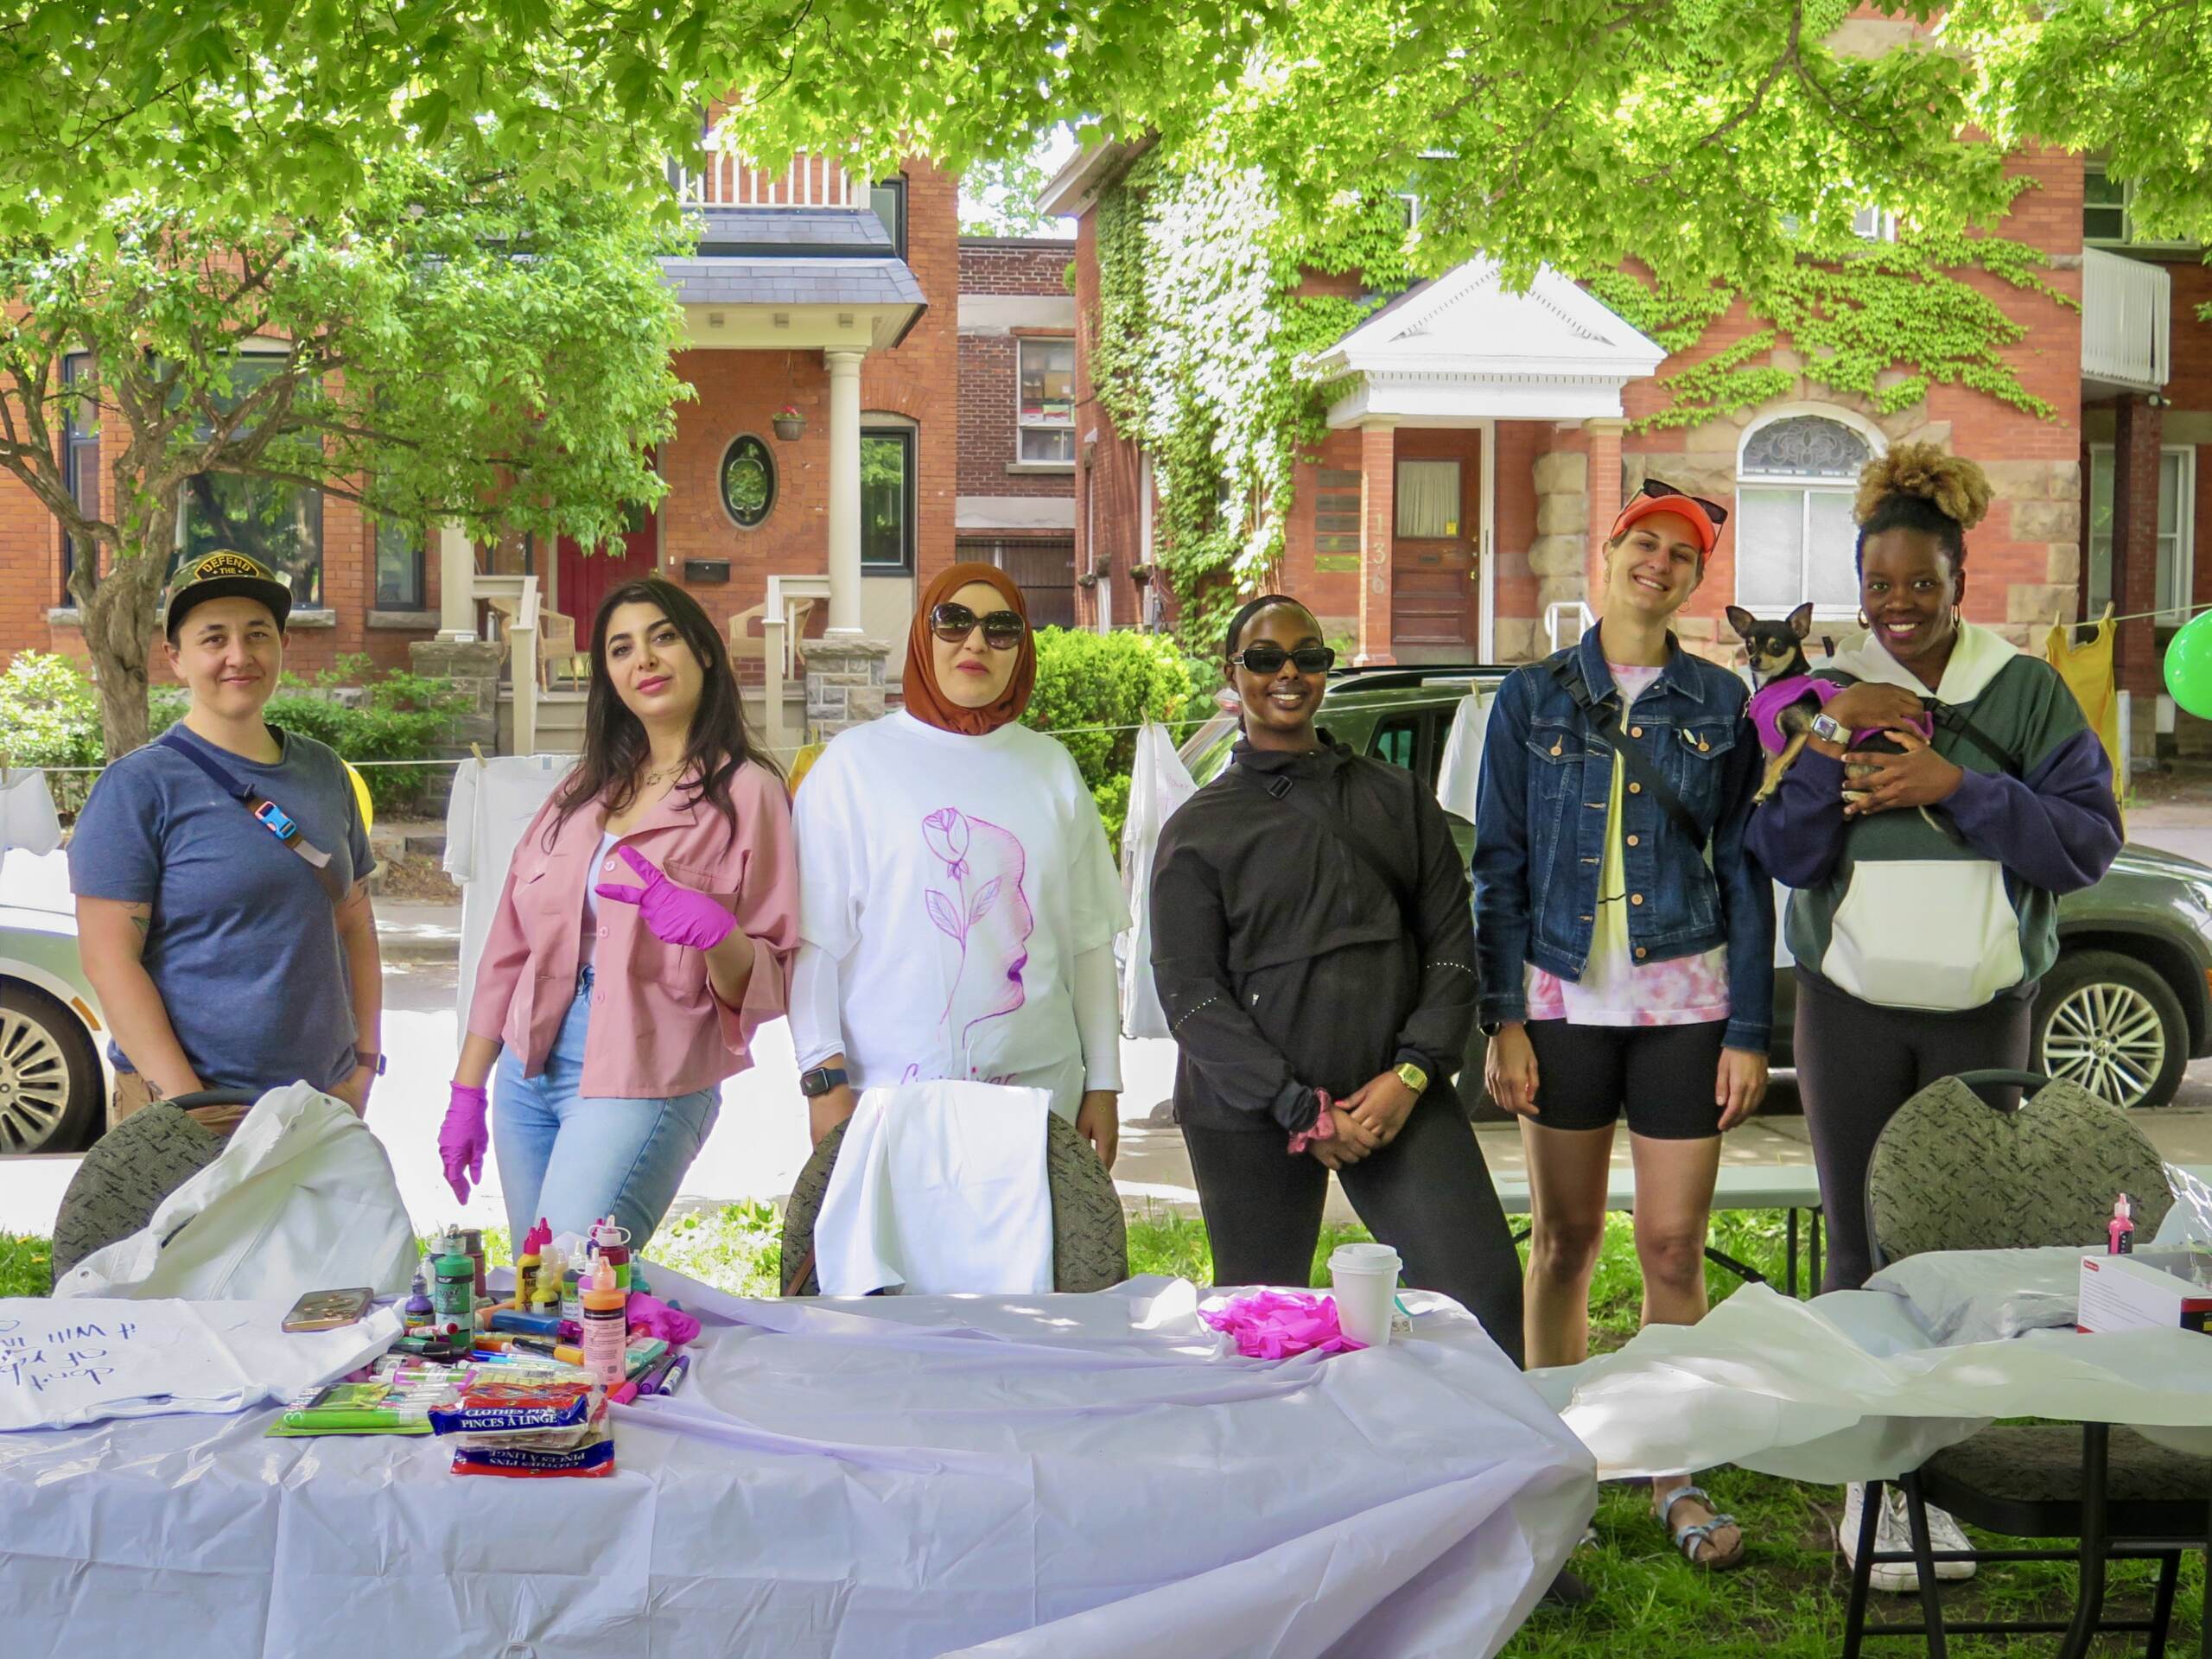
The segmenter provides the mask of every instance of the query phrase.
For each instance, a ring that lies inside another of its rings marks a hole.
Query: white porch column
[[[449,643],[474,641],[477,639],[474,588],[475,560],[473,543],[464,528],[449,522],[439,525],[440,620],[438,640]]]
[[[828,520],[828,558],[830,588],[827,628],[830,634],[856,637],[861,632],[860,365],[863,353],[858,350],[827,349],[824,353],[830,375],[830,456]]]

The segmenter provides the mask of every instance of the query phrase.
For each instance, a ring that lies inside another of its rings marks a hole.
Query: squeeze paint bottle
[[[424,1273],[418,1268],[413,1276],[410,1294],[404,1306],[404,1328],[406,1334],[413,1334],[429,1329],[435,1308],[427,1292]]]
[[[592,1236],[600,1259],[611,1263],[614,1269],[617,1285],[626,1292],[631,1288],[631,1256],[627,1243],[627,1231],[617,1225],[611,1215],[594,1225]]]
[[[582,1291],[584,1364],[596,1383],[610,1391],[621,1386],[626,1376],[626,1294],[617,1284],[613,1267],[602,1256],[597,1265],[590,1285]]]
[[[2134,1250],[2135,1224],[2132,1216],[2132,1204],[2126,1194],[2122,1192],[2115,1201],[2113,1217],[2108,1225],[2108,1254],[2115,1255],[2132,1255]]]
[[[563,1282],[566,1264],[562,1253],[549,1243],[541,1246],[541,1255],[530,1311],[541,1316],[556,1317],[560,1316]]]
[[[582,1278],[579,1268],[564,1264],[560,1300],[560,1316],[565,1321],[581,1325],[582,1315],[581,1297]]]
[[[513,1309],[521,1313],[530,1313],[533,1302],[536,1283],[542,1264],[542,1249],[544,1239],[548,1236],[545,1222],[542,1219],[526,1233],[517,1257]]]
[[[433,1326],[441,1336],[450,1327],[461,1332],[464,1344],[472,1338],[474,1328],[474,1262],[467,1255],[455,1253],[438,1256],[434,1265]]]

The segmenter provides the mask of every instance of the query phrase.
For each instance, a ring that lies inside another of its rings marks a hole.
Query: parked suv
[[[2172,1100],[2189,1059],[2212,1054],[2212,868],[2130,842],[2100,882],[2059,902],[2060,956],[2039,988],[2033,1029],[2035,1069],[2074,1081],[2122,1106],[2159,1106]],[[1319,723],[1356,751],[1414,771],[1433,787],[1458,707],[1466,696],[1496,687],[1509,671],[1499,666],[1340,670],[1332,674]],[[1181,755],[1197,782],[1207,783],[1225,766],[1236,730],[1234,716],[1221,715],[1205,723],[1182,745]],[[1778,943],[1771,1065],[1791,1067],[1795,982]],[[1475,833],[1471,821],[1450,814],[1463,857],[1471,855]],[[1482,1039],[1478,1035],[1468,1058],[1478,1077]]]

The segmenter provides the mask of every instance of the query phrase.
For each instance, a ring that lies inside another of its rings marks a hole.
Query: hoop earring
[[[1859,626],[1863,629],[1871,630],[1872,623],[1861,606],[1856,614]]]
[[[1955,604],[1951,607],[1951,622],[1955,632],[1963,626],[1961,607]]]

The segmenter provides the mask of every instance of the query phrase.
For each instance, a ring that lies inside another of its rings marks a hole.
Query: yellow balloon
[[[370,793],[364,777],[349,763],[341,762],[347,772],[359,811],[365,831],[373,826],[373,809]]]

